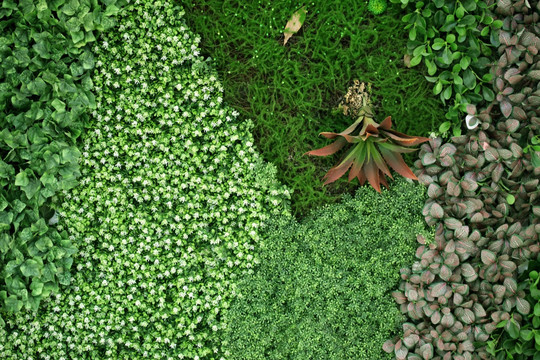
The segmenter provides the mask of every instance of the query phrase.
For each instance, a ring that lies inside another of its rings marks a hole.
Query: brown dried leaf
[[[284,30],[284,41],[283,45],[285,45],[291,37],[294,34],[299,31],[302,26],[304,22],[306,17],[307,11],[304,6],[302,8],[295,12],[291,17],[287,23]]]

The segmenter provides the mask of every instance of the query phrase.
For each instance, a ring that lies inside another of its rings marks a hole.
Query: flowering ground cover
[[[392,359],[535,359],[540,357],[539,255],[540,251],[540,2],[536,0],[466,0],[331,2],[299,4],[286,0],[273,2],[106,0],[4,0],[0,9],[0,341],[0,359]],[[330,155],[352,143],[331,181],[350,171],[348,179],[368,180],[376,190],[393,168],[411,179],[392,179],[381,192],[338,181],[322,189],[322,176],[336,159],[316,161],[300,154]],[[409,154],[406,165],[396,154],[423,142],[420,151]],[[295,29],[284,47],[282,31],[289,18]],[[351,123],[348,114],[356,122],[340,133],[333,132]],[[318,131],[335,143],[317,140]]]
[[[80,169],[79,186],[63,193],[63,201],[57,205],[59,222],[51,227],[67,232],[77,249],[73,257],[72,278],[62,290],[45,299],[38,312],[3,313],[0,334],[0,359],[41,358],[45,359],[168,358],[221,358],[224,354],[218,337],[224,327],[222,315],[235,295],[235,278],[251,270],[257,260],[254,250],[265,219],[273,214],[287,213],[288,191],[275,180],[275,168],[263,162],[254,149],[250,121],[239,121],[236,112],[222,104],[223,90],[213,71],[206,66],[198,51],[199,38],[184,26],[181,8],[168,3],[136,2],[123,6],[116,17],[115,31],[104,34],[93,48],[95,68],[91,78],[97,106],[87,121],[80,143]],[[45,274],[36,272],[35,277],[42,279]]]

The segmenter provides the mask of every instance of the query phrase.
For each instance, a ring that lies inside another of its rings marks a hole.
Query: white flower
[[[475,128],[479,125],[479,121],[478,118],[472,115],[467,115],[465,121],[466,121],[466,125],[469,130],[471,130]]]

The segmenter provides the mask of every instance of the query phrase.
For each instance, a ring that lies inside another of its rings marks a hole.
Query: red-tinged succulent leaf
[[[432,359],[434,350],[433,347],[434,346],[430,343],[427,343],[423,345],[419,348],[422,358],[422,359],[427,360]]]
[[[478,187],[478,185],[476,181],[469,179],[464,179],[460,184],[464,191],[475,191]]]
[[[520,247],[523,246],[524,242],[523,238],[521,236],[513,234],[510,238],[510,247],[515,249]]]
[[[453,144],[448,143],[441,146],[441,148],[439,156],[442,157],[449,155],[453,155],[456,153],[457,149]]]
[[[508,273],[512,274],[517,268],[517,266],[514,261],[505,260],[507,261],[502,261],[501,260],[500,265],[504,273]]]
[[[496,254],[491,251],[485,249],[481,251],[481,259],[484,264],[489,265],[490,265],[496,262]]]
[[[407,302],[407,298],[404,293],[403,293],[399,291],[393,291],[392,294],[397,304],[403,304]]]
[[[507,101],[505,100],[500,103],[501,113],[507,118],[509,117],[512,112],[512,105]]]
[[[469,278],[476,277],[477,275],[477,274],[473,267],[470,263],[463,263],[461,267],[462,273],[464,277]]]
[[[461,321],[466,324],[470,324],[474,323],[475,319],[475,316],[473,311],[469,309],[463,308],[458,308],[458,310],[456,310],[456,313],[459,314],[458,316]]]
[[[330,132],[322,132],[318,135],[321,135],[329,139],[333,139],[339,136],[344,139],[349,143],[357,143],[362,141],[359,137],[355,136]]]
[[[455,322],[455,319],[452,313],[448,313],[443,316],[441,320],[441,325],[445,326],[445,327],[449,328],[453,326]]]
[[[523,298],[518,297],[517,299],[516,297],[516,307],[517,311],[524,315],[526,315],[530,313],[530,305],[528,301]]]
[[[428,270],[422,273],[421,280],[424,283],[428,285],[432,283],[434,281],[435,277],[435,275]]]
[[[429,138],[416,136],[411,136],[392,130],[384,130],[383,133],[389,137],[397,144],[403,146],[412,146],[420,144],[429,141]]]
[[[387,166],[378,150],[372,145],[370,149],[370,154],[372,157],[378,169],[384,174],[388,176],[393,179],[393,178]],[[384,175],[381,175],[381,178],[384,179]]]
[[[481,223],[485,220],[484,219],[483,215],[479,212],[476,212],[471,218],[471,223]]]
[[[433,203],[430,210],[429,214],[435,218],[440,219],[442,219],[444,216],[444,211],[441,206],[437,203]]]
[[[459,264],[459,258],[456,254],[452,253],[445,258],[445,259],[444,263],[450,267],[453,268],[457,267]]]
[[[427,166],[435,163],[436,162],[436,158],[434,154],[432,153],[425,153],[422,157],[421,159],[422,165]]]
[[[384,130],[390,130],[392,125],[391,116],[388,116],[382,121],[379,127],[380,128]]]
[[[511,40],[511,35],[509,32],[500,30],[502,31],[499,32],[499,39],[500,43],[504,44],[507,46],[510,44]]]
[[[367,179],[366,178],[364,173],[362,172],[360,172],[357,177],[360,184],[360,185],[364,185]]]
[[[492,179],[494,182],[498,182],[501,178],[503,174],[504,169],[503,165],[499,163],[495,167],[492,171]]]
[[[420,339],[419,335],[413,333],[403,338],[403,342],[405,346],[409,349],[410,349],[416,345]]]
[[[408,353],[408,349],[405,346],[401,345],[401,341],[399,341],[400,345],[399,348],[396,343],[395,350],[395,355],[397,360],[405,360]]]
[[[430,198],[434,199],[438,197],[443,194],[443,192],[438,184],[434,183],[431,183],[428,188],[427,193]]]
[[[528,73],[528,75],[529,77],[535,80],[540,80],[540,70],[533,70]]]
[[[323,184],[326,185],[333,182],[337,180],[346,173],[348,169],[352,166],[353,162],[353,160],[348,160],[343,162],[339,165],[330,169],[327,173],[327,174],[322,178],[327,180]]]
[[[340,138],[333,143],[322,148],[315,150],[310,151],[305,153],[304,155],[321,156],[328,156],[333,154],[340,150],[347,142],[344,138]]]
[[[415,180],[417,180],[417,178],[412,171],[407,165],[399,153],[395,153],[381,146],[379,148],[382,155],[385,160],[390,166],[394,170],[404,177]]]
[[[469,286],[465,284],[458,284],[454,283],[453,285],[452,283],[452,289],[454,293],[459,294],[463,296],[467,295],[469,291]]]
[[[487,316],[487,314],[484,308],[480,303],[477,302],[473,304],[473,310],[476,317],[477,318],[482,318],[486,316]]]
[[[504,295],[506,291],[506,287],[502,285],[497,284],[493,286],[493,294],[494,294],[496,298],[502,298]]]
[[[447,289],[447,284],[444,282],[439,282],[434,284],[430,287],[431,291],[431,296],[436,297],[442,296],[446,293]]]
[[[393,353],[394,351],[394,344],[391,340],[387,340],[383,345],[383,351],[385,351],[387,353]]]
[[[459,239],[464,239],[468,238],[469,232],[470,230],[468,226],[461,226],[455,230],[455,236]]]
[[[486,160],[490,162],[494,162],[498,161],[499,155],[496,149],[492,147],[490,147],[485,150],[485,154]]]
[[[445,281],[449,281],[449,280],[452,275],[452,271],[451,270],[447,265],[443,265],[440,270],[439,275],[441,279]]]
[[[506,277],[503,282],[503,283],[505,287],[510,293],[515,294],[516,294],[518,285],[517,286],[517,282],[514,278],[510,277]]]
[[[367,179],[370,184],[377,192],[381,192],[380,187],[379,174],[379,170],[376,165],[373,159],[367,159],[367,160],[364,167],[364,173]]]
[[[447,218],[444,220],[444,224],[448,229],[455,230],[462,226],[463,226],[462,222],[457,219],[453,218]]]
[[[519,120],[523,120],[522,121],[527,119],[527,115],[524,110],[520,107],[518,106],[514,106],[513,109],[513,117],[514,117]]]
[[[515,68],[510,68],[505,72],[504,77],[507,80],[509,80],[509,78],[517,74],[519,74],[519,69]]]
[[[515,85],[519,83],[525,77],[522,75],[514,75],[509,78],[508,81],[511,85]]]
[[[501,78],[497,78],[495,82],[497,90],[499,90],[501,93],[504,88],[505,84],[503,79]],[[506,58],[503,54],[502,58],[503,56],[506,61]]]

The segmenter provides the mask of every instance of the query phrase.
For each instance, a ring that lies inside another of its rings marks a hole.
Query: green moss
[[[387,8],[387,1],[385,0],[369,0],[368,6],[368,10],[371,12],[376,15],[382,14]]]
[[[234,302],[228,314],[227,347],[232,359],[337,359],[363,359],[367,360],[393,358],[381,350],[383,342],[391,337],[403,320],[390,293],[398,284],[400,267],[411,265],[416,247],[416,235],[421,233],[428,237],[421,212],[425,200],[424,187],[401,179],[392,183],[391,191],[383,190],[382,196],[366,188],[359,189],[355,198],[346,195],[343,203],[325,207],[314,212],[301,225],[290,218],[278,218],[270,228],[261,257],[261,263],[254,274],[244,279],[237,290],[243,295]]]
[[[319,136],[319,132],[341,130],[349,125],[351,120],[341,115],[332,115],[332,110],[339,102],[353,79],[373,83],[373,97],[377,119],[391,115],[399,131],[414,135],[427,135],[438,127],[445,114],[438,99],[434,98],[421,71],[404,67],[402,59],[406,49],[407,32],[399,20],[399,6],[392,5],[385,14],[375,17],[368,12],[366,3],[353,0],[342,0],[299,3],[291,0],[266,0],[238,2],[230,0],[197,0],[184,3],[188,25],[201,36],[203,54],[213,58],[225,89],[225,101],[239,111],[244,117],[253,119],[255,126],[254,132],[256,143],[264,158],[277,166],[279,180],[295,191],[292,198],[294,214],[305,215],[310,209],[338,201],[343,192],[352,193],[357,186],[356,180],[349,185],[345,178],[327,187],[322,186],[322,178],[329,168],[338,163],[339,157],[315,158],[302,155],[307,151],[327,145],[329,141]],[[303,4],[309,12],[301,30],[284,47],[282,31],[288,19]],[[415,154],[407,159],[412,164]]]

